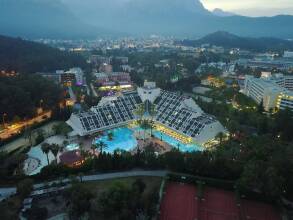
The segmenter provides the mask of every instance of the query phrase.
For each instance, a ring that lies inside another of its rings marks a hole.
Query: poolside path
[[[107,180],[120,178],[133,177],[147,176],[152,177],[164,177],[167,175],[168,171],[162,170],[158,170],[146,171],[139,170],[135,171],[131,171],[119,172],[102,174],[88,175],[83,176],[82,179],[83,182],[92,181]],[[12,195],[16,194],[16,187],[10,187],[8,188],[0,188],[0,201],[9,197]],[[60,183],[60,180],[56,180],[54,181],[44,183],[36,184],[35,183],[34,188],[35,190],[54,183]],[[65,183],[70,182],[71,180],[67,178],[68,179],[63,179],[62,182]]]

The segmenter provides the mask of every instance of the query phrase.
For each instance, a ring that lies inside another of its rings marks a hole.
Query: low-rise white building
[[[151,104],[155,107],[155,115],[152,116],[155,123],[165,131],[174,132],[180,137],[182,137],[187,140],[191,140],[202,145],[211,141],[221,132],[223,133],[227,133],[226,129],[221,124],[215,117],[204,113],[200,107],[195,102],[192,98],[176,94],[176,93],[164,91],[156,87],[156,84],[152,82],[146,82],[143,87],[137,89],[137,91],[129,92],[125,92],[115,97],[104,99],[96,106],[92,107],[90,111],[78,114],[72,114],[67,123],[81,136],[92,134],[96,132],[126,125],[138,119],[138,117],[135,113],[139,106],[143,105],[146,114],[148,112]],[[148,113],[144,117],[150,117]]]
[[[64,73],[72,74],[76,75],[75,76],[77,86],[78,85],[83,85],[84,83],[84,73],[81,68],[77,67],[73,68],[69,69],[70,70]]]

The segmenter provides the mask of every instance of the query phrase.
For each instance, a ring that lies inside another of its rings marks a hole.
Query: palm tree
[[[156,108],[154,104],[151,104],[150,112],[149,113],[151,117],[150,127],[151,129],[151,137],[152,135],[153,128],[155,128],[155,125],[154,118],[156,114]]]
[[[98,144],[98,147],[100,151],[100,155],[101,154],[103,153],[103,149],[107,148],[107,144],[106,144],[102,141],[101,140]]]
[[[221,145],[224,137],[224,133],[223,132],[219,132],[216,136],[215,138],[218,140],[219,140],[219,144]]]
[[[92,153],[95,157],[95,151],[98,146],[98,144],[92,144],[91,147]]]
[[[110,132],[106,135],[108,135],[108,138],[110,141],[113,140],[113,136],[114,136],[113,132]]]
[[[144,139],[145,141],[145,136],[146,130],[150,128],[151,126],[148,120],[143,120],[142,122],[141,120],[141,125],[140,125],[144,130]]]
[[[142,121],[143,116],[145,112],[144,106],[145,105],[141,104],[140,105],[139,104],[137,108],[134,112],[134,114],[135,114],[139,117],[139,121]]]
[[[152,120],[149,124],[151,131],[151,138],[153,135],[153,130],[155,127],[155,122]]]
[[[63,146],[65,147],[70,143],[66,140],[63,141]]]
[[[49,159],[48,155],[50,151],[50,144],[46,143],[43,143],[41,146],[42,152],[46,154],[47,158],[47,162],[49,166]]]
[[[52,144],[50,147],[50,149],[54,156],[56,161],[56,165],[57,163],[57,156],[60,149],[59,145],[56,144]]]
[[[26,126],[25,128],[24,137],[25,139],[29,139],[30,146],[32,146],[32,130],[30,126]]]

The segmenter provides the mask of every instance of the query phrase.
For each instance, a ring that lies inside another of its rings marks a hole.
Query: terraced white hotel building
[[[216,135],[221,132],[225,133],[227,132],[223,126],[212,116],[204,113],[191,97],[182,96],[172,92],[164,91],[156,87],[156,84],[152,82],[146,82],[143,87],[138,88],[137,91],[129,92],[125,92],[119,95],[112,97],[104,97],[97,106],[92,107],[89,111],[76,114],[72,114],[70,118],[67,122],[79,136],[91,135],[99,131],[107,130],[113,128],[127,125],[139,119],[139,117],[136,113],[139,106],[143,106],[145,119],[152,119],[155,123],[156,129],[173,136],[187,143],[194,142],[202,145],[215,139]],[[150,112],[150,106],[154,106],[154,115],[147,114]]]
[[[288,76],[281,74],[269,75],[271,74],[266,74],[260,78],[256,78],[253,76],[246,76],[245,80],[244,93],[245,94],[253,99],[258,103],[263,102],[263,106],[266,111],[270,111],[271,110],[276,111],[280,109],[284,109],[287,108],[293,110],[293,76]]]

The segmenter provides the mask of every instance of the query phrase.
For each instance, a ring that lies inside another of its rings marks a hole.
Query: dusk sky
[[[280,14],[289,14],[293,15],[293,0],[201,0],[201,1],[207,9],[211,10],[215,8],[220,8],[227,11],[235,12],[242,15],[253,16],[268,16]]]

